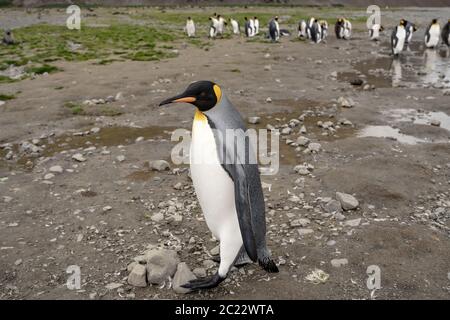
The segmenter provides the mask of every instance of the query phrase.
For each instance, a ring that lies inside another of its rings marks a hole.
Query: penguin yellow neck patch
[[[203,123],[207,122],[207,118],[201,111],[197,109],[194,117],[194,122],[199,122]]]
[[[217,101],[217,103],[220,102],[222,95],[222,93],[220,87],[218,85],[214,85],[214,87],[213,88],[216,95]]]

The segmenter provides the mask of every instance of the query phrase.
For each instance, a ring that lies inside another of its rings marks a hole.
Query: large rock
[[[146,267],[143,265],[139,264],[135,264],[133,268],[128,277],[128,283],[133,286],[140,287],[145,287],[147,286],[146,275]]]
[[[179,261],[176,251],[171,250],[159,249],[153,249],[145,252],[147,275],[147,279],[149,283],[154,284],[160,284],[167,280],[168,277],[173,277],[177,268]]]
[[[182,287],[181,286],[187,283],[191,280],[197,279],[196,278],[196,277],[191,271],[185,262],[183,262],[178,264],[176,272],[173,281],[173,287],[174,291],[178,293],[183,294],[190,292],[190,290]]]
[[[351,195],[339,192],[336,192],[336,196],[337,200],[341,203],[341,205],[344,210],[351,210],[356,209],[359,205],[359,203],[357,199]]]

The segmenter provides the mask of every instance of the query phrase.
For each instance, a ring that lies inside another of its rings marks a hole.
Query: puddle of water
[[[117,127],[108,127],[102,128],[98,134],[92,134],[80,136],[75,136],[72,134],[66,134],[57,137],[54,141],[50,142],[44,150],[43,155],[48,157],[65,150],[69,150],[81,148],[86,148],[92,146],[101,147],[105,146],[106,147],[122,145],[128,145],[134,143],[138,137],[142,137],[145,139],[152,139],[170,138],[170,133],[176,128],[156,126],[143,128],[127,127]]]
[[[440,122],[440,127],[449,131],[450,131],[450,116],[443,112],[420,112],[414,109],[393,109],[384,113],[398,122],[411,122],[415,124],[419,124],[430,125],[433,120]]]
[[[360,61],[354,64],[353,67],[358,72],[345,72],[338,74],[338,79],[342,81],[350,81],[362,76],[369,84],[374,85],[379,88],[396,87],[421,87],[428,85],[445,88],[450,88],[450,67],[449,50],[445,51],[439,50],[425,49],[422,44],[415,42],[400,55],[400,57],[395,59],[389,56],[382,56],[371,59]],[[384,44],[387,49],[388,45]]]
[[[42,152],[42,156],[46,157],[50,157],[60,152],[82,148],[94,147],[108,147],[122,145],[128,145],[134,143],[139,136],[145,139],[170,139],[170,133],[176,128],[170,127],[155,126],[143,128],[127,127],[116,126],[102,128],[98,133],[79,136],[74,136],[73,133],[67,133],[57,137],[51,137],[46,140],[42,140],[41,144],[46,146]],[[7,151],[0,149],[0,167],[4,167],[12,169],[16,166],[29,170],[33,168],[33,164],[36,159],[25,154],[18,158],[16,162],[6,161],[3,159]],[[17,144],[13,146],[13,151],[16,156],[19,152],[19,147]]]
[[[386,138],[398,141],[398,142],[413,145],[420,143],[427,142],[427,140],[422,139],[412,136],[400,133],[400,130],[393,128],[389,126],[367,126],[358,132],[357,136],[362,138],[365,137],[369,137]]]

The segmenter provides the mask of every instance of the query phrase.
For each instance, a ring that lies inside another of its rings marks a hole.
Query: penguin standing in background
[[[270,20],[269,25],[269,36],[273,43],[279,40],[280,36],[280,31],[278,21],[278,17],[273,18],[275,19]]]
[[[255,15],[254,20],[254,35],[260,34],[259,33],[259,26],[260,26],[258,18]]]
[[[335,32],[337,39],[343,39],[344,37],[344,20],[343,18],[339,18],[336,22],[335,27]]]
[[[2,40],[3,44],[10,45],[14,45],[16,43],[13,35],[11,29],[10,31],[9,29],[5,31],[4,35]]]
[[[314,17],[311,17],[307,23],[306,34],[307,32],[307,37],[308,39],[312,39],[312,33],[311,35],[312,30],[312,27],[314,23],[315,19]]]
[[[405,27],[406,31],[406,35],[405,44],[407,45],[411,42],[413,34],[413,33],[417,31],[417,29],[414,23],[409,22],[411,21],[406,21]]]
[[[344,30],[343,39],[348,40],[350,39],[352,32],[352,26],[351,22],[347,19],[344,19]]]
[[[298,27],[298,37],[301,38],[306,38],[307,36],[307,25],[306,21],[302,19],[303,20],[300,20]]]
[[[249,36],[252,37],[255,35],[255,26],[254,21],[251,17],[249,20]]]
[[[321,39],[324,40],[325,40],[328,34],[328,22],[326,20],[323,20],[319,21],[319,24],[321,28]]]
[[[251,37],[251,32],[250,23],[247,17],[244,18],[245,22],[244,25],[245,33],[246,37]]]
[[[248,257],[253,261],[258,261],[261,267],[268,272],[278,272],[278,268],[272,259],[266,245],[266,229],[264,195],[262,190],[256,155],[246,134],[247,130],[242,117],[217,84],[209,81],[199,81],[188,86],[184,93],[161,102],[160,106],[176,102],[189,103],[197,107],[192,128],[192,136],[190,154],[190,167],[193,184],[208,227],[212,233],[220,242],[220,263],[219,268],[215,275],[210,278],[192,280],[181,286],[192,291],[211,288],[215,287],[225,279],[231,267],[237,262]],[[230,131],[235,135],[230,139]]]
[[[405,42],[406,36],[406,28],[405,30],[406,21],[402,18],[399,24],[399,25],[395,27],[392,33],[391,38],[391,49],[394,56],[397,57],[403,50]]]
[[[234,20],[235,19],[230,18],[230,23],[232,27],[233,33],[233,34],[238,35],[240,34],[240,29],[238,21]]]
[[[218,22],[217,18],[213,16],[208,19],[211,21],[209,35],[210,38],[215,38],[217,36],[218,28]]]
[[[186,30],[188,37],[194,37],[195,35],[195,24],[191,17],[188,17],[186,24]]]
[[[374,24],[369,31],[369,36],[370,40],[374,41],[378,41],[380,36],[380,32],[382,32],[384,31],[384,27],[379,24]]]
[[[221,36],[223,35],[225,28],[226,24],[227,24],[224,18],[220,15],[218,15],[217,18],[217,34]]]
[[[440,38],[440,26],[437,20],[438,19],[433,19],[431,24],[428,27],[425,34],[425,44],[427,48],[434,48],[438,45]]]
[[[311,27],[311,40],[315,43],[319,43],[321,40],[321,28],[320,23],[319,25],[317,18],[313,23]]]
[[[450,18],[444,26],[442,30],[441,36],[442,38],[443,43],[444,43],[448,46],[450,46]]]

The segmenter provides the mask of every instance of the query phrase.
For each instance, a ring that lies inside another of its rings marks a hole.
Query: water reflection
[[[380,88],[385,87],[413,87],[433,86],[436,88],[450,88],[450,50],[446,47],[441,47],[435,50],[431,49],[425,49],[421,43],[417,42],[412,42],[399,57],[395,59],[391,56],[385,55],[380,55],[374,59],[360,61],[355,64],[354,68],[364,75],[368,83]],[[355,77],[347,74],[340,77],[341,80],[350,80]],[[389,45],[385,45],[386,49]]]

